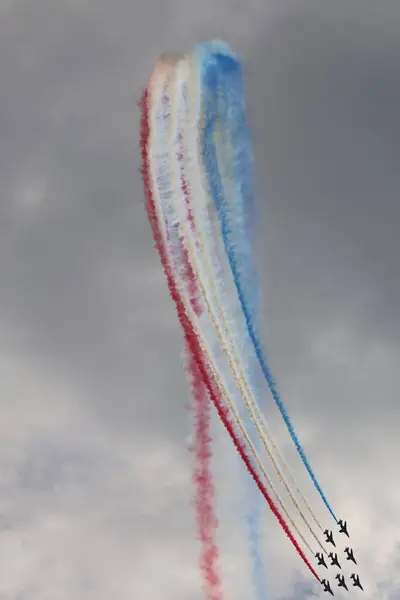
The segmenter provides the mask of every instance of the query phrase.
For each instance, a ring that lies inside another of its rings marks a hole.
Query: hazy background
[[[145,218],[139,169],[138,112],[135,104],[158,55],[165,50],[187,51],[195,42],[217,36],[226,39],[244,59],[247,72],[249,107],[257,165],[260,220],[257,258],[263,281],[265,338],[275,377],[317,474],[336,511],[349,520],[367,598],[400,599],[400,514],[398,374],[400,370],[400,115],[400,0],[65,0],[0,0],[0,600],[201,600],[191,499],[191,458],[186,448],[189,425],[187,388],[181,365],[181,337]],[[236,525],[240,511],[232,484],[224,479],[224,463],[235,459],[219,428],[216,468],[221,494],[221,547],[226,600],[251,599]],[[309,575],[265,509],[264,542],[270,598],[298,600],[312,596]],[[267,410],[282,440],[283,431],[272,406]]]

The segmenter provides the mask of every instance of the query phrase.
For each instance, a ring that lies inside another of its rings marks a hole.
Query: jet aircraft
[[[333,538],[333,534],[331,530],[330,533],[327,529],[324,532],[325,537],[326,535],[326,542],[331,544],[336,547],[336,545]]]
[[[352,573],[350,576],[350,577],[353,581],[353,587],[358,587],[363,591],[364,591],[362,586],[360,582],[359,576]]]
[[[343,587],[348,591],[347,585],[346,584],[344,575],[337,574],[335,578],[337,579],[339,583],[338,582],[338,587]]]
[[[341,566],[338,560],[338,558],[337,553],[333,554],[331,551],[328,556],[331,560],[331,566],[336,566],[341,569]]]
[[[340,529],[339,530],[340,533],[344,533],[347,537],[350,537],[347,528],[347,522],[342,520],[343,519],[339,519],[337,523],[338,523]]]
[[[357,566],[357,563],[355,559],[353,550],[348,547],[345,548],[345,553],[347,554],[346,559],[346,560],[350,561],[349,560],[353,561]]]
[[[318,560],[318,566],[323,566],[328,569],[328,566],[326,565],[324,557],[322,553],[318,553],[318,551],[315,556]]]
[[[333,597],[334,595],[334,594],[331,589],[329,582],[325,579],[321,579],[323,580],[321,582],[324,587],[324,592],[330,593]]]

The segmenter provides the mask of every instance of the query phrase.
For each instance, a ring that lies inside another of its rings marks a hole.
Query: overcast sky
[[[317,474],[337,512],[348,519],[368,599],[400,599],[399,375],[400,371],[400,78],[400,0],[0,0],[0,600],[201,600],[192,509],[191,464],[186,445],[190,427],[186,381],[181,364],[182,340],[145,218],[139,167],[137,100],[158,55],[167,50],[186,51],[197,41],[218,37],[226,39],[244,59],[256,161],[259,211],[257,259],[264,290],[264,338],[279,387]],[[224,481],[224,460],[235,460],[223,432],[215,426],[220,503],[222,567],[227,600],[250,600],[249,580],[242,566],[243,549],[234,526],[240,513],[233,481]],[[270,599],[302,600],[312,595],[309,576],[265,508],[263,534]],[[266,411],[284,444],[287,439],[270,400]],[[295,472],[308,484],[294,458]]]

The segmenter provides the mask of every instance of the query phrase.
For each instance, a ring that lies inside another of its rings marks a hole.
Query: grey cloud
[[[251,113],[255,123],[256,155],[261,178],[265,211],[265,260],[270,280],[278,284],[279,295],[287,284],[302,291],[287,295],[285,317],[295,314],[293,307],[311,310],[314,318],[316,309],[328,320],[330,311],[340,306],[349,311],[355,302],[361,328],[369,330],[373,323],[385,327],[385,334],[394,334],[394,307],[396,303],[398,277],[395,228],[399,218],[397,198],[400,184],[396,166],[400,153],[397,109],[400,93],[396,71],[400,50],[396,40],[400,19],[400,13],[391,3],[380,5],[380,11],[359,11],[356,22],[353,14],[360,3],[351,3],[346,10],[340,2],[328,8],[305,2],[288,18],[277,19],[264,43],[256,46],[258,54],[254,55],[249,83]],[[267,289],[267,298],[275,296]]]
[[[377,12],[369,2],[364,11],[359,3],[335,3],[327,7],[304,1],[288,16],[279,10],[269,25],[268,37],[253,48],[249,61],[252,67],[248,75],[250,115],[253,122],[256,163],[259,174],[263,220],[259,228],[261,260],[264,268],[265,326],[270,357],[285,390],[287,377],[304,385],[302,408],[312,408],[336,423],[359,403],[351,383],[356,363],[370,375],[363,394],[363,414],[368,420],[372,402],[385,420],[389,410],[396,411],[394,382],[378,360],[376,366],[366,358],[376,344],[389,345],[391,360],[397,362],[399,337],[397,318],[400,275],[397,262],[398,242],[396,232],[400,217],[398,201],[400,181],[396,166],[400,158],[398,105],[400,93],[396,71],[400,56],[397,34],[400,23],[400,12],[393,3],[382,4]],[[341,364],[335,373],[329,361],[328,373],[313,354],[312,340],[320,336],[323,351],[323,331],[328,335],[342,327],[349,364]]]
[[[186,50],[198,38],[225,37],[246,58],[250,117],[253,125],[261,218],[257,261],[263,270],[266,345],[283,394],[323,483],[342,507],[356,516],[358,503],[365,503],[369,514],[380,514],[378,489],[395,495],[388,452],[395,452],[398,420],[396,386],[399,339],[397,324],[399,289],[397,225],[399,221],[399,87],[398,80],[400,11],[396,2],[347,1],[324,4],[308,1],[234,3],[156,2],[46,2],[17,2],[1,13],[0,26],[0,344],[3,330],[19,334],[8,346],[10,355],[24,354],[38,369],[72,382],[80,392],[70,400],[76,420],[59,434],[55,424],[52,436],[41,431],[37,420],[24,426],[25,442],[15,442],[15,457],[0,462],[9,474],[0,487],[8,503],[0,522],[12,544],[28,535],[28,560],[42,569],[17,572],[0,592],[6,599],[26,596],[41,599],[61,589],[77,598],[104,594],[142,598],[200,598],[192,518],[188,504],[191,460],[183,445],[188,428],[187,387],[180,363],[181,337],[164,284],[143,209],[143,194],[139,177],[138,114],[135,103],[158,54],[167,49]],[[80,420],[102,438],[102,443],[88,443],[73,429]],[[169,459],[164,469],[152,464],[144,477],[145,461],[161,452]],[[286,451],[286,439],[274,412],[266,410]],[[62,521],[58,543],[48,532],[54,517]],[[36,409],[21,392],[20,410],[28,415]],[[64,568],[49,558],[65,544]],[[283,559],[274,563],[287,575],[295,558]],[[366,561],[373,564],[373,541],[363,549]],[[312,593],[304,583],[293,589],[296,597]],[[230,540],[226,524],[233,516],[224,515],[222,540]],[[43,571],[61,574],[45,586]],[[132,555],[139,559],[141,576],[132,571]],[[6,415],[10,398],[3,396],[0,413]],[[75,560],[71,534],[81,548]],[[64,393],[53,412],[68,404]],[[25,553],[13,549],[15,566]],[[372,447],[366,433],[373,433],[378,447]],[[17,412],[11,425],[19,432]],[[52,409],[45,401],[42,414]]]

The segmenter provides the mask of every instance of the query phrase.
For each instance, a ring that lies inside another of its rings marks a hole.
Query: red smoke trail
[[[200,560],[200,565],[206,585],[207,596],[213,600],[222,600],[221,582],[217,568],[219,553],[215,538],[218,522],[214,509],[214,501],[215,491],[213,483],[211,466],[212,452],[212,440],[210,430],[211,408],[210,400],[196,360],[188,344],[186,344],[187,358],[187,369],[191,377],[192,392],[195,400],[196,465],[193,476],[197,491],[195,502],[199,535],[202,545],[202,554]],[[199,287],[189,258],[189,254],[181,238],[183,264],[185,268],[185,277],[188,288],[191,292],[190,301],[195,312],[199,317],[202,311]],[[196,232],[191,207],[189,191],[183,168],[183,138],[180,130],[177,135],[179,147],[178,158],[180,174],[180,183],[187,209],[187,217],[191,226],[192,232]]]
[[[207,391],[195,358],[188,344],[186,344],[187,364],[187,370],[190,376],[193,396],[195,401],[195,446],[196,464],[193,475],[196,491],[195,504],[198,532],[202,546],[200,561],[200,566],[205,584],[205,591],[210,600],[222,600],[221,581],[217,567],[219,554],[215,536],[218,525],[218,521],[214,509],[215,490],[212,475],[212,440],[210,430],[211,406]],[[181,251],[186,283],[190,292],[190,301],[193,309],[198,317],[202,312],[199,287],[182,237],[181,242]],[[182,134],[178,132],[179,151],[178,156],[180,171],[180,183],[187,207],[187,215],[193,232],[195,232],[195,227],[190,206],[190,198],[182,164],[183,158]]]
[[[196,488],[195,504],[198,530],[199,537],[202,545],[202,550],[200,560],[200,566],[205,582],[205,591],[211,600],[222,600],[221,582],[217,568],[217,564],[219,556],[218,549],[215,539],[215,533],[218,523],[214,510],[214,488],[211,470],[211,457],[210,412],[211,407],[205,386],[198,368],[197,362],[187,347],[187,369],[191,377],[192,390],[195,401],[196,464],[193,477]]]
[[[196,361],[187,343],[186,345],[187,364],[186,368],[190,377],[192,392],[195,402],[194,410],[195,430],[195,454],[196,462],[193,474],[193,481],[196,487],[195,505],[198,534],[201,545],[200,567],[205,585],[205,593],[210,600],[222,600],[221,580],[217,568],[219,556],[215,535],[218,523],[214,510],[214,503],[215,489],[213,484],[211,458],[212,460],[212,441],[210,430],[211,406],[207,391]],[[199,290],[189,257],[188,252],[184,245],[184,239],[181,237],[181,260],[184,268],[183,272],[192,308],[199,317],[202,312]],[[181,166],[181,186],[187,203],[188,199],[187,187]],[[183,155],[179,155],[179,160],[183,160]]]
[[[236,433],[235,428],[229,417],[229,411],[224,404],[223,399],[215,380],[208,366],[192,324],[185,311],[184,304],[176,286],[172,271],[168,262],[167,253],[162,241],[162,237],[157,219],[157,214],[151,188],[148,155],[149,126],[148,119],[148,92],[146,89],[139,105],[142,111],[141,128],[141,137],[140,141],[142,158],[142,172],[146,201],[146,208],[155,243],[163,266],[169,289],[170,294],[176,305],[177,314],[183,330],[186,342],[198,367],[200,373],[218,413],[238,452],[273,513],[301,558],[315,578],[320,582],[319,577],[304,554],[261,480],[248,455],[244,445]]]
[[[193,482],[195,486],[195,493],[194,504],[196,515],[198,538],[201,544],[201,551],[199,563],[204,583],[204,591],[209,600],[223,600],[221,581],[218,570],[218,562],[219,554],[215,536],[218,523],[214,510],[214,488],[211,467],[212,454],[210,428],[211,406],[207,391],[195,360],[187,343],[186,345],[187,363],[186,367],[190,380],[194,404],[195,438],[195,464],[193,474]],[[200,317],[202,309],[199,290],[187,250],[184,245],[184,239],[180,238],[180,261],[183,268],[183,276],[191,306],[195,313]],[[181,173],[181,185],[186,197],[185,182]]]

